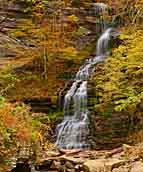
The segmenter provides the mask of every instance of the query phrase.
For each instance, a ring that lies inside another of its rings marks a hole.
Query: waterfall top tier
[[[104,13],[108,12],[109,6],[103,3],[93,3],[93,5],[92,5],[94,10],[94,14],[97,15],[104,15]]]

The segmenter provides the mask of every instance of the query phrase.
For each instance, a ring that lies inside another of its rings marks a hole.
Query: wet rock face
[[[126,138],[128,136],[131,123],[130,118],[128,115],[122,114],[113,114],[110,116],[106,116],[93,114],[91,117],[91,132],[92,138],[93,144],[92,142],[92,147],[98,149],[111,148],[119,146],[123,143],[127,141]]]
[[[10,2],[6,0],[0,0],[0,55],[1,53],[0,62],[0,68],[4,67],[3,66],[8,64],[16,57],[18,49],[19,50],[25,50],[26,46],[19,40],[18,40],[13,37],[11,37],[9,33],[14,29],[16,28],[18,23],[22,20],[26,18],[26,13],[25,15],[21,6],[15,3]]]
[[[26,18],[26,15],[24,13],[24,9],[21,5],[7,1],[8,0],[1,0],[0,3],[0,31],[4,33],[6,33],[10,30],[16,28],[17,21],[18,23],[21,19]]]
[[[92,81],[88,84],[88,92],[89,100],[88,98],[89,104],[89,109],[91,113],[89,117],[90,119],[90,131],[91,135],[90,136],[91,148],[94,149],[111,149],[120,146],[124,143],[128,143],[127,136],[128,138],[128,135],[135,131],[135,127],[139,124],[139,120],[137,119],[133,119],[133,117],[131,117],[129,113],[125,112],[119,113],[112,111],[114,110],[109,110],[108,112],[104,112],[102,113],[98,111],[99,110],[94,107],[98,104],[97,96],[96,98],[96,94],[94,91],[94,82],[93,84]],[[100,70],[103,68],[102,67],[98,69]]]
[[[31,98],[23,100],[24,103],[30,105],[33,112],[38,113],[42,112],[43,113],[48,113],[48,107],[51,106],[52,106],[52,102],[50,97],[45,97],[47,98],[33,98],[29,99]]]

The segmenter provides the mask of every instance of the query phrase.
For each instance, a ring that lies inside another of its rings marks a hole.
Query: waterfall
[[[105,18],[106,14],[107,16],[109,12],[109,6],[103,3],[93,3],[92,8],[92,12],[91,12],[93,16],[97,17],[97,20],[99,20],[96,26],[97,34],[100,30],[102,32],[106,29],[107,29],[108,26],[107,25]]]
[[[108,44],[109,46],[110,36],[111,38],[111,33],[113,29],[112,28],[108,28],[106,31],[106,32],[103,33],[98,40],[97,44],[96,53],[97,56],[105,56],[108,51],[107,51],[109,47]]]
[[[104,60],[107,55],[108,50],[109,46],[109,42],[111,38],[114,31],[112,28],[107,28],[101,35],[98,40],[97,42],[97,46],[96,53],[98,55],[93,58],[86,60],[86,61],[83,66],[82,65],[77,73],[73,83],[71,87],[67,93],[64,98],[64,118],[62,122],[58,125],[56,130],[57,134],[57,136],[56,145],[61,148],[69,149],[78,148],[89,148],[90,146],[87,140],[88,140],[89,132],[89,114],[90,114],[88,110],[87,101],[88,96],[87,93],[87,86],[88,80],[91,75],[95,65],[100,62],[104,61]]]

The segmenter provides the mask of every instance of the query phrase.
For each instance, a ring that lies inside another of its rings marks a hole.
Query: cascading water
[[[90,147],[90,146],[87,140],[88,140],[89,132],[89,113],[87,103],[87,82],[93,71],[95,64],[104,61],[108,51],[108,47],[110,39],[114,30],[111,28],[107,28],[103,33],[98,40],[97,45],[97,56],[88,60],[86,60],[85,64],[81,67],[77,73],[74,81],[71,87],[65,96],[64,101],[64,118],[62,122],[62,123],[57,126],[57,136],[56,145],[61,148],[69,149],[78,148],[86,148]]]
[[[95,15],[100,14],[100,15],[106,12],[108,8],[108,5],[107,5],[103,3],[95,3],[93,4]]]
[[[98,33],[99,31],[102,32],[108,28],[106,27],[108,27],[105,19],[106,17],[104,16],[107,16],[109,11],[109,9],[108,5],[107,5],[103,3],[93,3],[92,11],[91,12],[93,16],[97,17],[97,21],[98,21],[96,25],[96,29]]]
[[[113,33],[113,29],[112,28],[108,28],[106,31],[106,32],[103,33],[100,37],[97,44],[96,53],[97,56],[104,56],[108,54],[105,54],[109,52],[107,51],[109,47],[109,43],[111,36],[112,31]]]

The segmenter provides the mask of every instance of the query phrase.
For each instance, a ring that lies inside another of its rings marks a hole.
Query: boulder
[[[67,169],[66,172],[78,172],[74,170],[76,169]]]
[[[131,170],[131,172],[143,172],[143,162],[138,162],[140,161],[136,162],[135,162],[132,167]]]
[[[117,168],[115,168],[111,171],[114,172],[129,172],[129,167],[121,167]]]
[[[124,164],[125,164],[126,161],[117,159],[100,159],[96,160],[89,160],[84,163],[83,167],[85,171],[86,172],[110,172],[114,169],[112,168],[116,168]]]
[[[74,168],[74,164],[68,161],[65,163],[65,166],[70,169],[73,169]]]
[[[65,162],[68,161],[74,164],[81,164],[85,162],[85,159],[81,158],[77,158],[69,157],[64,155],[60,157],[60,160],[64,160]]]
[[[82,151],[81,149],[71,149],[73,150],[69,149],[71,150],[65,149],[59,149],[59,151],[62,155],[63,154],[69,155],[76,154]]]
[[[113,159],[108,159],[105,163],[105,169],[107,170],[104,170],[108,172],[112,171],[113,167],[114,168],[120,167],[120,166],[125,164],[126,162],[126,161],[118,159],[111,158]]]
[[[83,168],[85,172],[104,172],[105,166],[105,161],[107,160],[103,159],[99,159],[101,160],[88,160],[88,161],[84,163]]]
[[[57,157],[61,155],[59,152],[53,151],[48,151],[44,153],[46,154],[44,155],[47,155],[49,157]]]
[[[55,170],[61,169],[62,167],[60,162],[58,161],[53,161],[50,167],[50,169]]]

